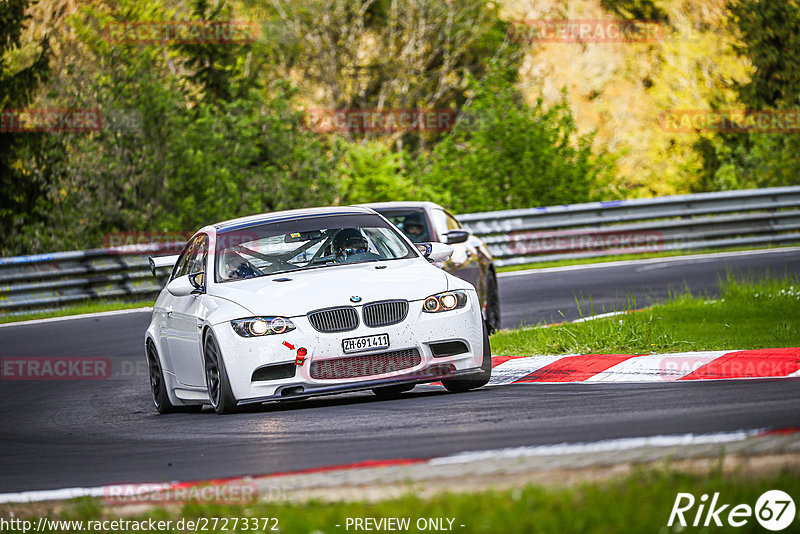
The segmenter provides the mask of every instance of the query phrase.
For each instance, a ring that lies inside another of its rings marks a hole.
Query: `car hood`
[[[215,285],[209,294],[230,300],[248,309],[254,315],[280,315],[288,317],[300,316],[316,309],[338,306],[354,305],[349,298],[356,296],[362,298],[357,304],[388,299],[420,300],[430,295],[448,289],[448,276],[441,270],[417,258],[328,267],[304,271],[289,272],[246,280],[233,281]]]

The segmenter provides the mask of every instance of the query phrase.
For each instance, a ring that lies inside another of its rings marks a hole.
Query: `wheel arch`
[[[174,393],[175,380],[174,373],[166,368],[163,353],[156,337],[148,330],[145,335],[144,346],[146,361],[149,367],[149,362],[148,345],[151,344],[154,348],[155,352],[161,372],[162,380],[165,386],[165,390],[170,403],[177,407],[186,405],[186,403],[177,397]]]

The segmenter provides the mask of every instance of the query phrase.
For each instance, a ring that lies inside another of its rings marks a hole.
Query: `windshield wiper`
[[[287,273],[291,273],[301,271],[315,269],[335,265],[339,265],[331,262],[323,264],[319,264],[311,266],[301,267],[290,269],[275,271],[265,274],[268,276],[279,274]]]
[[[326,267],[331,267],[351,265],[355,265],[374,262],[385,261],[387,259],[371,259],[362,261],[354,262],[346,262],[340,263],[329,261],[323,264],[318,264],[310,266],[296,268],[296,269],[276,271],[268,273],[267,275],[273,275],[287,273],[291,273],[300,271],[309,270]]]

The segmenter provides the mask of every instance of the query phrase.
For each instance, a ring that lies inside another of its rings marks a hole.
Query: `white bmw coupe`
[[[382,216],[367,207],[343,207],[285,211],[237,219],[201,228],[189,241],[180,255],[150,258],[151,268],[174,266],[168,282],[157,299],[144,340],[153,400],[157,412],[164,413],[188,406],[211,405],[217,413],[233,412],[242,405],[369,389],[379,395],[393,396],[412,389],[415,384],[439,381],[450,391],[458,392],[484,386],[491,376],[491,356],[488,337],[475,287],[430,264],[447,260],[453,248],[441,243],[412,243]]]

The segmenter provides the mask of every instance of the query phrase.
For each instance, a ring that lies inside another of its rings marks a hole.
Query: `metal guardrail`
[[[31,310],[46,311],[71,303],[103,298],[109,299],[138,297],[143,299],[155,296],[162,288],[168,276],[168,272],[160,272],[158,277],[153,277],[148,260],[149,254],[158,254],[164,250],[174,250],[174,246],[162,244],[148,247],[123,247],[0,258],[0,314],[13,314]]]
[[[800,243],[800,187],[793,186],[602,202],[467,214],[456,217],[462,224],[486,243],[498,266],[516,265],[546,261],[579,259],[631,253],[707,249],[729,247]]]
[[[468,214],[456,217],[464,226],[484,240],[499,266],[630,253],[800,243],[800,187],[774,188],[603,202]],[[102,298],[153,298],[162,288],[169,271],[162,268],[157,279],[152,276],[147,259],[151,255],[175,253],[175,243],[162,243],[157,245],[113,248],[0,258],[0,314],[15,314],[30,310],[46,310],[74,302]]]

